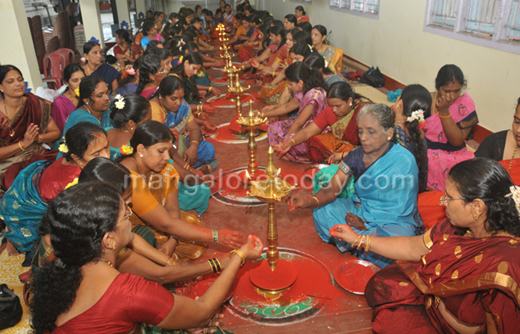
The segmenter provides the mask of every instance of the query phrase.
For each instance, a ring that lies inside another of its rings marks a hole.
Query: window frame
[[[381,6],[381,0],[379,0],[378,9],[378,13],[372,13],[368,11],[368,4],[369,0],[363,0],[363,11],[357,10],[355,8],[355,0],[350,0],[350,8],[343,7],[343,0],[337,0],[339,2],[339,6],[334,5],[332,4],[334,0],[329,0],[329,9],[337,11],[354,15],[377,20],[379,19],[380,10]]]
[[[462,41],[511,53],[520,54],[520,42],[507,38],[507,34],[509,27],[509,22],[512,9],[513,0],[501,0],[496,15],[493,35],[489,36],[479,35],[472,33],[466,31],[466,19],[471,0],[459,0],[455,12],[455,21],[454,28],[445,27],[438,25],[434,22],[436,2],[445,0],[427,0],[426,7],[423,30],[427,32]]]
[[[307,4],[312,5],[312,0],[291,0],[289,1],[303,4]]]

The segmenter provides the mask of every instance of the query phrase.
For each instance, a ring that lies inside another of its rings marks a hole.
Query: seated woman
[[[492,159],[499,162],[508,172],[508,173],[515,184],[520,184],[520,164],[518,158],[520,158],[520,152],[518,149],[520,145],[520,97],[517,101],[516,110],[513,119],[512,127],[510,130],[506,130],[491,134],[485,138],[479,146],[475,154],[476,157],[480,157]]]
[[[317,25],[312,28],[311,37],[314,49],[318,52],[326,59],[328,64],[331,71],[336,74],[341,72],[342,68],[343,50],[334,47],[330,45],[324,44],[327,37],[327,29],[321,25]]]
[[[297,23],[306,22],[310,22],[310,20],[308,16],[306,16],[306,13],[303,7],[304,6],[297,6],[295,9],[295,15],[297,19]]]
[[[79,89],[79,101],[77,107],[77,109],[70,114],[65,124],[63,132],[63,138],[69,129],[80,122],[89,122],[99,125],[104,128],[111,126],[111,120],[107,111],[110,103],[108,89],[103,79],[97,76],[89,76],[82,79]]]
[[[520,248],[515,247],[520,239],[518,227],[520,204],[518,193],[520,189],[514,186],[505,169],[496,162],[488,159],[478,158],[458,163],[450,170],[446,184],[446,194],[441,199],[441,205],[446,206],[449,217],[442,220],[422,235],[413,237],[366,237],[359,235],[347,225],[336,225],[330,231],[331,237],[398,261],[395,265],[389,266],[376,273],[366,286],[365,295],[369,306],[373,308],[372,327],[375,333],[417,332],[428,333],[514,333],[520,324],[520,311],[515,288],[520,280],[516,265]]]
[[[151,110],[150,103],[142,96],[135,94],[130,94],[124,97],[120,96],[116,96],[115,100],[111,107],[110,117],[112,121],[113,127],[106,127],[108,142],[110,150],[110,159],[114,160],[121,156],[122,152],[125,148],[123,146],[129,143],[137,126],[151,118]]]
[[[139,68],[139,83],[136,92],[147,99],[153,94],[159,85],[162,80],[168,75],[162,61],[160,57],[154,54],[149,54],[144,56],[143,55]]]
[[[51,104],[30,93],[25,93],[25,87],[23,75],[19,69],[11,65],[0,65],[0,90],[1,94],[0,105],[2,105],[2,113],[6,113],[1,117],[0,142],[0,178],[6,173],[7,169],[18,162],[29,161],[34,157],[39,160],[46,157],[39,156],[46,152],[40,143],[51,143],[60,137],[60,131],[51,116]]]
[[[184,99],[185,93],[185,88],[183,82],[177,77],[173,76],[169,76],[162,81],[157,91],[152,97],[150,101],[152,108],[152,120],[163,123],[172,130],[176,139],[177,152],[186,160],[188,164],[194,168],[199,168],[207,164],[211,165],[209,171],[216,169],[215,151],[212,144],[203,139],[202,132],[195,119],[192,113],[192,109]]]
[[[137,69],[139,69],[142,58],[140,57],[133,63],[132,67],[128,69],[123,73],[118,87],[111,95],[120,95],[125,96],[129,94],[133,94],[136,93],[138,87],[139,77]]]
[[[257,82],[261,81],[265,84],[270,83],[274,78],[278,69],[279,69],[281,65],[285,63],[288,57],[288,48],[286,44],[286,34],[284,28],[279,26],[270,28],[269,32],[271,43],[270,47],[259,56],[251,65],[261,71],[257,75]]]
[[[41,219],[47,208],[47,203],[51,200],[79,175],[83,166],[95,157],[109,157],[105,131],[97,125],[91,123],[83,122],[72,127],[65,137],[65,143],[60,146],[60,149],[65,155],[53,163],[43,160],[32,163],[21,171],[3,197],[0,206],[0,215],[8,228],[5,235],[8,241],[8,255],[16,255],[19,251],[32,253],[27,256],[30,262],[40,239],[37,232]]]
[[[232,25],[234,18],[234,14],[231,9],[231,5],[230,4],[226,4],[225,6],[225,10],[223,14],[223,21],[226,26],[228,26]]]
[[[467,93],[461,94],[462,89],[466,84],[463,73],[460,68],[455,65],[444,65],[438,72],[435,82],[436,92],[432,94],[433,99],[431,116],[427,117],[424,131],[428,148],[428,187],[433,190],[444,191],[448,171],[456,164],[461,161],[473,158],[474,154],[467,150],[465,142],[473,126],[479,123],[473,100]]]
[[[286,14],[284,18],[283,25],[284,29],[288,32],[292,30],[293,29],[295,29],[298,22],[296,16],[293,14]]]
[[[83,46],[83,57],[86,63],[83,67],[84,75],[90,76],[92,75],[101,77],[105,82],[110,92],[118,88],[118,83],[121,76],[121,73],[109,64],[103,63],[103,56],[99,44],[95,42],[86,42]]]
[[[334,226],[346,222],[355,229],[356,233],[366,236],[414,236],[422,231],[422,223],[417,209],[418,169],[414,156],[402,146],[391,143],[394,133],[394,117],[390,108],[383,104],[371,104],[365,106],[358,115],[357,122],[361,147],[352,151],[343,159],[337,172],[328,186],[317,192],[315,196],[305,192],[295,192],[286,200],[291,210],[298,208],[313,208],[313,218],[319,235],[326,242],[334,242],[341,252],[352,251],[360,258],[372,262],[381,267],[391,264],[392,259],[367,251],[363,252],[356,248],[351,241],[347,242],[331,237],[328,231]],[[351,177],[355,178],[353,193],[349,198],[337,198],[337,194],[341,193]]]
[[[258,47],[260,43],[259,36],[259,28],[262,24],[262,20],[256,15],[252,15],[246,18],[249,23],[254,29],[246,41],[241,45],[236,49],[238,49],[239,61],[243,62],[251,58],[253,50]]]
[[[249,236],[246,243],[234,252],[226,268],[205,295],[198,300],[172,294],[157,283],[153,283],[132,274],[121,274],[114,266],[117,254],[132,240],[128,208],[114,187],[100,183],[83,183],[65,190],[52,201],[42,223],[47,225],[55,255],[58,259],[35,275],[33,283],[34,296],[31,304],[32,324],[36,333],[92,333],[96,332],[129,333],[142,323],[151,324],[168,330],[186,328],[215,326],[218,319],[212,319],[228,292],[241,265],[247,260],[254,260],[260,255],[263,245],[257,237]]]
[[[307,127],[312,124],[313,120],[326,108],[327,104],[325,86],[321,73],[311,70],[308,65],[300,62],[296,62],[288,67],[286,71],[286,75],[289,86],[295,95],[294,99],[286,104],[268,111],[260,113],[261,117],[271,117],[286,114],[299,106],[299,109],[297,118],[288,117],[288,119],[269,124],[268,135],[269,145],[274,146],[280,144],[289,140],[293,141],[292,137],[300,130]],[[305,164],[310,164],[311,162],[307,155],[307,147],[305,143],[293,147],[284,154],[284,159]]]
[[[311,162],[316,163],[322,163],[328,159],[331,163],[342,160],[346,154],[352,150],[360,144],[358,133],[358,127],[356,121],[360,110],[370,102],[354,92],[347,82],[339,82],[332,85],[329,90],[327,98],[328,106],[313,121],[310,125],[300,130],[290,139],[274,147],[280,154],[284,154],[293,147],[301,144],[307,146],[308,156]],[[332,131],[321,133],[328,128]],[[335,174],[337,168],[332,172]]]
[[[184,260],[198,258],[206,247],[206,242],[219,243],[227,247],[233,248],[239,245],[241,237],[240,233],[235,231],[220,231],[208,229],[202,226],[198,218],[180,211],[178,197],[178,173],[168,162],[170,158],[169,150],[172,146],[174,138],[171,132],[165,125],[155,121],[147,121],[140,125],[136,130],[130,142],[132,153],[121,160],[121,164],[128,168],[132,172],[133,184],[133,210],[139,217],[156,231],[160,243],[167,243],[164,247],[170,252],[177,244],[176,239],[168,239],[167,235],[186,239],[181,243],[182,247],[175,253]],[[204,194],[191,194],[199,196],[200,204],[207,208],[207,203]],[[163,181],[158,183],[158,179]]]
[[[77,63],[68,64],[63,71],[63,81],[68,87],[60,96],[55,99],[52,105],[52,116],[61,133],[64,129],[65,123],[69,115],[75,110],[79,100],[76,91],[79,87],[81,81],[85,75],[83,70]]]
[[[328,66],[327,62],[323,56],[316,52],[313,52],[310,56],[305,59],[305,63],[319,71],[323,74],[324,80],[328,87],[329,87],[336,82],[346,82],[345,78],[338,71],[339,75],[332,72]]]
[[[126,66],[134,63],[136,59],[132,55],[132,47],[131,49],[133,43],[127,30],[123,29],[118,29],[115,33],[116,37],[116,41],[117,45],[114,48],[114,55],[118,61],[122,74],[126,70]]]
[[[310,55],[312,51],[306,40],[307,38],[305,33],[296,29],[294,29],[287,33],[287,39],[286,44],[289,51],[288,53],[288,57],[282,66],[283,69],[279,72],[270,84],[262,86],[259,93],[259,98],[263,100],[267,104],[283,104],[289,101],[291,95],[286,80],[285,71],[286,67],[293,63],[292,59],[297,57],[297,61],[302,61]]]
[[[147,49],[149,42],[156,39],[160,41],[161,35],[157,36],[158,32],[153,21],[149,20],[146,20],[143,24],[142,32],[143,36],[143,37],[140,42],[142,48],[145,50]]]

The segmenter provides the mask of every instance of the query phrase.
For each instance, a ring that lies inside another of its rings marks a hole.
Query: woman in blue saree
[[[360,112],[357,120],[361,146],[348,154],[341,163],[337,172],[329,186],[321,189],[313,196],[309,193],[298,192],[286,199],[291,211],[297,208],[313,208],[313,216],[318,233],[325,242],[334,242],[341,252],[352,251],[360,258],[372,262],[381,267],[391,264],[392,260],[371,252],[355,249],[347,242],[330,237],[329,231],[334,225],[348,223],[359,235],[394,236],[413,236],[422,232],[422,223],[417,208],[418,178],[418,169],[414,156],[405,148],[391,142],[394,134],[394,117],[390,108],[382,104],[366,105]],[[354,193],[348,198],[336,198],[352,177],[354,181]]]
[[[104,80],[110,92],[118,88],[118,83],[121,77],[121,73],[112,66],[103,62],[103,58],[99,44],[95,42],[86,42],[83,46],[84,58],[86,62],[85,66],[83,68],[85,75],[89,76],[93,75],[101,77]]]
[[[40,238],[37,232],[42,217],[47,209],[47,203],[50,201],[78,177],[83,167],[91,160],[97,157],[108,157],[108,143],[105,132],[100,126],[85,122],[72,127],[66,137],[66,142],[59,147],[64,156],[53,163],[46,161],[38,161],[23,169],[18,175],[0,202],[0,217],[5,223],[7,227],[6,238],[19,251],[27,252],[36,250],[36,246]]]

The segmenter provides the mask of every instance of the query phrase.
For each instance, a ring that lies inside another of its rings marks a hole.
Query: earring
[[[116,245],[115,242],[112,246],[112,250],[116,250]]]
[[[352,102],[350,102],[349,106],[351,107],[352,106]]]
[[[131,127],[131,131],[135,130],[133,129],[135,128]]]
[[[86,102],[86,106],[87,105],[90,103]]]
[[[479,216],[475,211],[473,214],[473,218],[476,220],[478,220]]]
[[[142,159],[143,155],[142,154],[139,155]]]

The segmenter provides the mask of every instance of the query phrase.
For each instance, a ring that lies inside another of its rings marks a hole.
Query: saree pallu
[[[518,259],[520,252],[518,245],[520,237],[490,236],[483,238],[475,238],[464,235],[457,235],[457,231],[447,217],[425,233],[422,238],[430,251],[417,262],[399,261],[395,264],[376,273],[368,283],[365,293],[368,304],[374,309],[373,322],[373,330],[377,333],[392,333],[398,327],[401,333],[404,326],[411,326],[422,333],[457,333],[446,321],[437,308],[438,302],[442,299],[447,310],[461,322],[475,326],[480,326],[476,333],[496,332],[486,325],[486,313],[490,314],[491,326],[499,333],[514,333],[520,325],[520,305],[518,289],[519,273]]]
[[[143,90],[140,95],[145,98],[148,99],[149,99],[154,92],[159,88],[157,87],[153,87],[155,88],[146,89],[148,90]]]
[[[107,85],[109,91],[112,91],[112,83],[117,80],[117,82],[121,79],[121,74],[118,70],[111,66],[107,64],[103,63],[91,74],[101,77],[104,80]]]
[[[338,67],[341,71],[342,66],[342,62],[343,58],[344,50],[328,45],[324,51],[319,53],[325,58],[325,59],[329,64],[329,68],[335,75],[337,72]]]
[[[426,125],[423,130],[427,141],[428,149],[428,187],[433,190],[444,191],[447,176],[450,169],[459,162],[474,158],[474,153],[467,150],[465,143],[458,147],[454,147],[449,143],[443,128],[439,114],[437,113],[426,119]],[[454,122],[458,125],[460,129],[467,129],[472,127],[478,123],[478,119],[474,103],[467,93],[459,97],[449,108],[450,114]]]
[[[26,130],[31,123],[38,125],[40,129],[38,134],[44,134],[46,133],[51,113],[51,106],[45,100],[41,99],[30,93],[25,94],[26,99],[24,103],[15,115],[10,121],[7,126],[0,130],[0,147],[9,146],[23,140]],[[13,164],[31,159],[35,154],[42,154],[46,151],[42,146],[35,142],[30,146],[10,157],[0,160],[0,177],[4,175],[8,168]]]
[[[302,92],[296,94],[294,97],[300,101],[300,107],[298,113],[298,117],[307,105],[312,105],[312,114],[306,121],[302,128],[309,126],[317,115],[323,111],[327,105],[326,91],[321,88],[313,88],[307,92],[304,97]],[[268,130],[268,139],[271,146],[277,145],[290,139],[296,133],[290,134],[287,133],[291,126],[295,123],[295,119],[290,117],[288,119],[270,124]],[[291,148],[283,157],[284,159],[299,163],[308,164],[312,163],[307,154],[307,147],[306,143],[302,143]]]
[[[277,47],[275,44],[271,44],[269,47],[272,53],[268,59],[264,67],[270,67],[275,61],[279,63],[285,63],[286,59],[288,58],[288,54],[287,45],[282,45],[277,51]],[[255,81],[261,81],[265,84],[271,83],[275,76],[269,75],[265,75],[259,70],[255,75]]]
[[[333,238],[328,234],[330,229],[337,224],[345,224],[345,217],[348,211],[365,221],[366,230],[353,229],[360,235],[391,236],[414,236],[422,229],[422,223],[417,208],[418,171],[415,159],[408,150],[399,145],[393,145],[387,152],[359,175],[355,180],[355,193],[347,199],[337,198],[334,202],[313,210],[313,216],[316,228],[321,238],[326,242],[334,241],[340,251],[345,252],[351,250],[360,258],[374,263],[382,268],[393,261],[372,252],[353,249],[350,243]],[[341,164],[339,168],[344,172],[350,169],[357,170],[364,167],[362,149],[358,148],[350,153]],[[345,161],[349,162],[352,166],[347,165]]]
[[[47,209],[47,204],[41,198],[37,189],[41,175],[44,169],[52,163],[45,161],[40,161],[32,164],[22,170],[4,196],[0,204],[0,218],[5,222],[7,229],[5,236],[8,239],[15,245],[17,249],[23,252],[29,251],[38,241],[40,237],[37,232],[41,220]]]
[[[67,97],[63,95],[61,95],[55,99],[52,105],[52,116],[55,122],[59,128],[62,133],[67,119],[70,114],[76,109],[76,105]]]
[[[314,136],[307,140],[306,143],[308,151],[308,157],[312,163],[318,163],[325,162],[333,151],[342,153],[351,151],[357,147],[349,143],[336,138],[333,133],[329,132],[330,133],[321,133]]]
[[[278,104],[280,100],[282,94],[288,87],[287,81],[283,79],[283,81],[276,85],[267,84],[262,86],[259,93],[258,98],[262,100],[265,104],[272,105]]]

